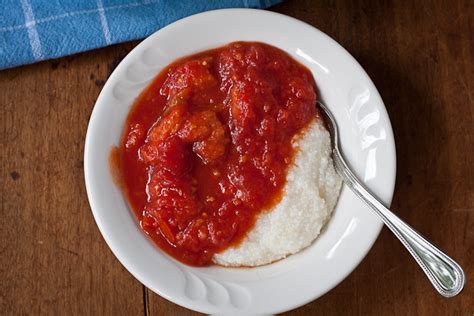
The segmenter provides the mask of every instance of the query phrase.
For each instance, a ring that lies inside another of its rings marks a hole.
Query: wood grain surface
[[[286,314],[296,315],[474,315],[474,164],[473,39],[474,3],[470,1],[322,1],[288,1],[271,9],[312,24],[335,39],[359,61],[377,86],[390,115],[396,139],[398,167],[393,210],[458,261],[464,267],[468,280],[464,291],[454,299],[444,299],[438,295],[401,244],[385,228],[366,258],[346,280],[320,299]],[[1,196],[0,265],[0,315],[186,315],[197,314],[166,301],[144,287],[127,272],[115,258],[100,235],[89,208],[83,180],[83,146],[89,116],[103,84],[117,64],[138,42],[131,42],[60,59],[0,72],[0,192]]]

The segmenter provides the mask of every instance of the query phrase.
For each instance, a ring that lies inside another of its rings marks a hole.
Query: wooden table
[[[368,1],[289,1],[272,9],[312,24],[342,44],[364,67],[380,91],[392,121],[397,147],[398,170],[393,210],[457,260],[464,267],[468,280],[465,290],[456,298],[444,299],[437,294],[402,245],[385,228],[366,258],[349,277],[329,293],[317,300],[288,314],[301,315],[474,315],[474,169],[473,36],[474,4],[470,1]],[[96,226],[88,205],[83,178],[83,147],[88,121],[96,99],[107,77],[120,61],[138,42],[132,42],[60,59],[0,72],[0,135],[1,147],[0,314],[112,315],[186,315],[192,312],[168,302],[144,287],[125,270],[107,247]]]

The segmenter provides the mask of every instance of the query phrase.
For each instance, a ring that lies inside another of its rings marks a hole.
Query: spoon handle
[[[465,281],[465,275],[461,267],[452,259],[435,246],[428,241],[416,231],[393,213],[368,191],[368,190],[357,178],[352,172],[345,162],[338,148],[336,146],[333,150],[333,156],[336,169],[338,170],[347,186],[361,199],[377,213],[388,227],[398,238],[418,263],[429,279],[437,291],[444,297],[452,297],[457,295],[463,288]]]

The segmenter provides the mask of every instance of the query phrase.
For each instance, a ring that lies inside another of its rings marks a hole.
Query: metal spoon
[[[428,241],[406,223],[394,214],[366,188],[364,184],[359,181],[345,162],[339,146],[338,128],[334,117],[328,108],[322,103],[318,101],[318,104],[322,110],[322,114],[328,125],[331,136],[333,158],[336,170],[342,177],[346,185],[378,215],[379,215],[385,224],[403,244],[423,270],[437,291],[444,297],[452,297],[461,292],[465,283],[465,274],[461,267],[452,259]]]

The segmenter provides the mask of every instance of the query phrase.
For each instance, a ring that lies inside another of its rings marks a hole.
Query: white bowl
[[[183,265],[159,250],[141,230],[133,212],[129,209],[121,192],[114,184],[108,165],[108,158],[111,148],[119,144],[126,118],[133,101],[162,68],[177,58],[235,41],[262,41],[284,50],[312,71],[319,89],[319,96],[333,112],[339,124],[343,151],[354,171],[385,203],[390,204],[394,188],[396,168],[395,146],[390,122],[382,100],[372,81],[353,57],[332,39],[313,27],[290,17],[266,11],[245,9],[228,9],[198,14],[178,21],[160,30],[139,44],[118,66],[105,85],[97,101],[90,120],[85,145],[85,179],[90,205],[98,226],[109,247],[122,264],[143,284],[161,296],[179,305],[204,313],[277,313],[293,309],[317,298],[336,286],[359,264],[374,243],[382,227],[382,222],[347,188],[343,188],[335,212],[326,229],[309,248],[284,260],[265,266],[248,269],[225,268],[217,266],[198,268]]]

